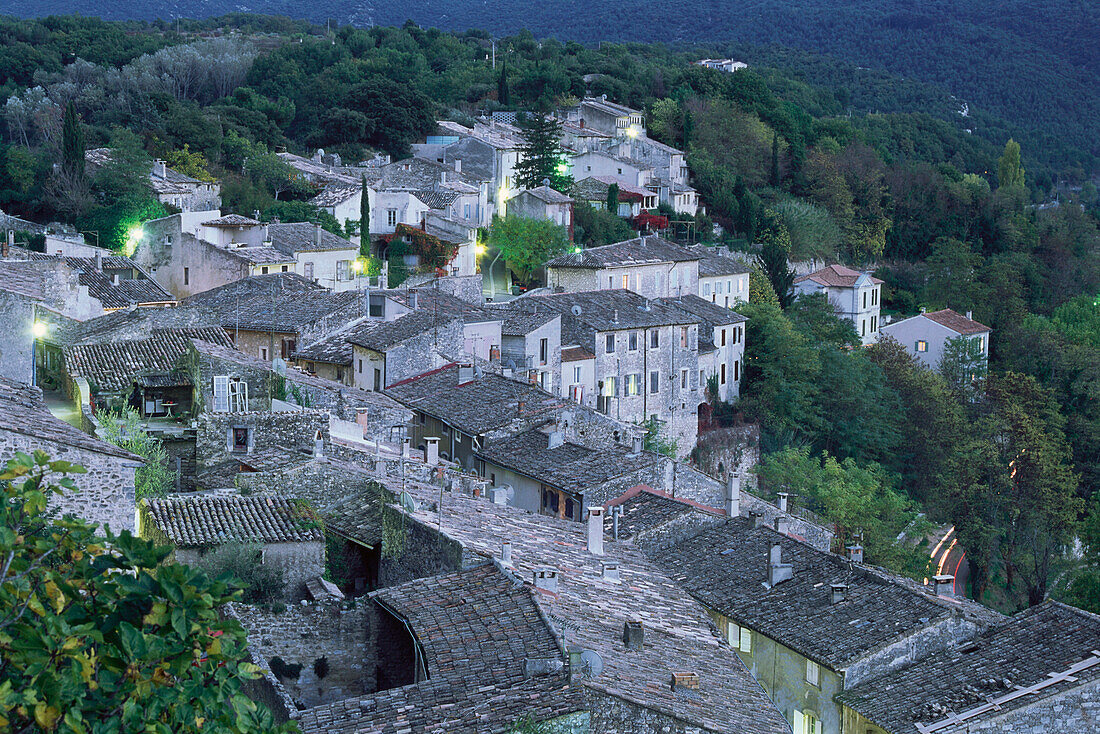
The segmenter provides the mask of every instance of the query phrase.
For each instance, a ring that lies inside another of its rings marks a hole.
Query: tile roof
[[[201,223],[202,226],[221,227],[243,227],[260,226],[262,222],[234,213],[232,213],[210,220]]]
[[[135,377],[152,373],[172,371],[181,356],[190,349],[192,337],[229,345],[228,336],[222,328],[214,326],[201,329],[173,329],[159,330],[149,338],[88,344],[73,345],[64,349],[64,358],[67,372],[74,377],[83,377],[104,392],[115,392],[129,389]]]
[[[434,329],[445,327],[461,320],[461,317],[437,313],[430,309],[419,309],[401,316],[391,321],[375,320],[360,321],[355,328],[351,329],[344,338],[352,344],[381,352]]]
[[[333,184],[326,187],[308,202],[312,205],[319,208],[335,206],[351,199],[363,191],[361,182],[357,184]]]
[[[425,286],[413,289],[395,289],[380,291],[387,298],[409,308],[413,308],[415,299],[415,308],[421,310],[430,310],[442,317],[453,316],[462,317],[465,323],[481,323],[500,320],[504,317],[497,309],[491,309],[462,299],[438,288]]]
[[[460,182],[476,186],[478,182],[467,174],[454,171],[453,166],[421,158],[406,158],[381,167],[381,179],[378,185],[380,190],[391,189],[404,189],[419,191],[434,189],[441,184],[444,174],[448,182]]]
[[[605,542],[603,557],[587,552],[585,525],[490,502],[455,492],[447,493],[440,509],[438,488],[411,484],[407,488],[419,505],[411,515],[424,526],[439,530],[462,545],[468,555],[496,557],[504,540],[512,542],[512,560],[516,575],[529,582],[536,570],[549,568],[557,571],[558,592],[539,591],[535,599],[566,645],[591,650],[603,657],[603,672],[580,680],[582,685],[599,694],[609,695],[680,720],[689,727],[701,727],[713,732],[789,733],[791,729],[733,650],[725,643],[704,609],[638,550],[619,543]],[[627,650],[622,640],[625,621],[642,621],[645,639],[641,650]],[[673,671],[693,671],[700,676],[699,690],[687,692],[671,689],[669,683]],[[604,580],[602,563],[618,563],[620,581]]]
[[[807,281],[811,281],[823,286],[840,287],[853,287],[859,279],[867,275],[873,284],[880,284],[884,282],[867,274],[839,265],[831,265],[812,273],[797,277],[794,282],[799,283]]]
[[[545,185],[525,190],[516,195],[517,197],[526,194],[534,197],[548,204],[562,204],[574,202],[572,198]]]
[[[602,97],[585,97],[582,102],[582,106],[592,107],[606,113],[618,116],[637,115],[643,114],[640,110],[636,110],[627,106],[612,102]]]
[[[463,571],[420,579],[372,593],[371,597],[409,626],[421,648],[428,679],[422,682],[303,711],[300,721],[303,732],[375,732],[384,734],[403,732],[514,732],[522,719],[537,722],[586,709],[579,686],[570,686],[563,664],[543,675],[525,676],[526,660],[562,661],[563,656],[528,587],[489,563]]]
[[[414,196],[424,203],[430,208],[436,210],[442,210],[448,208],[455,200],[459,198],[460,194],[454,191],[444,191],[427,189],[413,192]]]
[[[1100,617],[1055,601],[1047,601],[1018,614],[970,642],[926,656],[913,665],[870,680],[840,693],[837,700],[894,734],[919,734],[921,724],[926,727],[955,718],[943,732],[954,732],[999,719],[1001,731],[1013,731],[1011,711],[1034,705],[1039,699],[1057,695],[1081,685],[1100,686],[1100,628]],[[1092,662],[1067,680],[1055,677],[1076,664]],[[1032,694],[1027,689],[1037,685],[1044,686]]]
[[[352,290],[337,293],[322,287],[310,280],[293,273],[273,273],[243,279],[188,297],[181,302],[181,306],[206,308],[213,312],[218,323],[231,331],[237,328],[259,331],[271,330],[284,333],[295,333],[314,325],[318,320],[344,309],[354,311],[354,305],[363,298],[362,294]]]
[[[292,356],[299,360],[319,362],[338,365],[351,365],[354,357],[354,347],[348,339],[349,335],[367,321],[369,317],[364,317],[350,322],[341,328],[299,348]]]
[[[577,347],[567,347],[562,349],[561,354],[561,362],[581,361],[595,358],[594,353],[583,347]]]
[[[431,415],[471,435],[479,435],[508,425],[519,418],[529,419],[544,415],[548,419],[558,410],[571,404],[524,381],[513,380],[494,373],[487,372],[466,383],[458,385],[458,364],[453,364],[392,385],[384,393],[411,409]]]
[[[292,255],[297,252],[318,251],[353,250],[358,254],[358,247],[349,241],[330,232],[313,223],[302,222],[300,223],[272,223],[268,225],[268,235],[273,247],[283,254]]]
[[[8,431],[25,435],[35,440],[73,447],[132,461],[143,462],[142,458],[113,445],[97,439],[53,415],[46,406],[39,388],[0,377],[0,431]],[[52,451],[50,446],[41,446],[46,452]]]
[[[573,189],[574,198],[590,201],[606,202],[609,188],[611,184],[616,184],[619,188],[619,199],[623,202],[643,201],[647,198],[654,197],[655,193],[643,187],[635,186],[611,176],[591,176],[576,182]]]
[[[212,313],[200,308],[144,308],[130,307],[77,323],[74,327],[68,343],[77,344],[89,344],[100,343],[120,338],[146,338],[161,330],[182,330],[186,334],[189,330],[206,328],[214,319]],[[214,340],[219,341],[229,338],[223,335]],[[133,335],[139,333],[140,337]]]
[[[696,245],[688,249],[700,255],[699,271],[700,277],[712,276],[735,275],[748,273],[750,269],[746,264],[732,257],[716,252],[715,248],[702,245]]]
[[[507,439],[491,441],[476,453],[480,458],[512,470],[543,483],[569,492],[582,493],[585,489],[646,467],[656,467],[657,456],[651,452],[632,453],[624,447],[589,448],[567,441],[554,448],[548,448],[549,436],[544,431],[533,429]]]
[[[324,534],[308,506],[297,500],[265,495],[245,496],[203,495],[195,496],[144,500],[151,519],[176,547],[190,547],[212,545],[231,541],[268,543],[324,541]]]
[[[41,268],[29,261],[9,261],[0,262],[0,291],[13,293],[40,301],[46,297],[45,284],[45,275]]]
[[[711,328],[718,326],[740,323],[747,321],[746,317],[730,309],[707,300],[693,294],[682,296],[659,299],[662,303],[684,311]]]
[[[984,625],[997,617],[996,613],[959,599],[938,597],[864,565],[853,565],[845,558],[821,551],[766,526],[757,527],[751,518],[739,517],[655,553],[654,561],[704,605],[834,670],[842,670],[857,659],[931,623],[962,614]],[[793,578],[767,588],[769,549],[779,543],[783,562],[793,565]],[[834,583],[849,584],[847,598],[838,604],[830,604],[830,585]]]
[[[678,262],[699,260],[701,256],[684,247],[657,236],[650,235],[599,247],[587,248],[578,253],[571,252],[554,258],[547,263],[547,267],[597,269],[672,262]]]
[[[656,300],[650,300],[632,291],[619,289],[595,291],[528,296],[510,302],[512,308],[524,310],[551,309],[562,314],[562,345],[593,346],[596,333],[614,330],[639,329],[657,326],[697,324],[700,318]]]
[[[555,319],[560,318],[559,314],[548,310],[541,313],[522,311],[514,309],[503,309],[502,335],[509,336],[525,336]]]
[[[690,515],[700,514],[708,518],[725,518],[724,511],[681,499],[670,497],[665,493],[640,484],[609,502],[608,506],[619,506],[624,509],[617,525],[620,539],[627,540],[647,531],[655,529]],[[615,524],[612,515],[608,512],[605,516],[605,532],[612,533]]]
[[[343,172],[335,167],[287,152],[277,153],[282,160],[295,169],[314,178],[318,184],[334,183],[351,186],[360,183],[358,179]]]
[[[923,316],[962,335],[972,335],[991,331],[990,327],[973,320],[950,309],[944,309],[939,311],[924,313]]]

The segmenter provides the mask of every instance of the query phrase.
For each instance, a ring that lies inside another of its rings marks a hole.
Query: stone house
[[[560,109],[557,115],[563,119],[613,136],[635,138],[646,135],[645,119],[644,112],[627,107],[607,100],[607,94],[600,97],[586,97],[573,107]]]
[[[547,263],[547,285],[555,292],[573,292],[621,289],[629,290],[648,298],[660,298],[699,293],[700,267],[701,254],[657,236],[644,236],[600,247],[588,248],[556,257]]]
[[[727,308],[736,308],[739,302],[749,302],[749,268],[741,261],[734,258],[729,250],[723,247],[696,246],[688,249],[700,255],[699,266],[699,290],[697,295],[703,299]]]
[[[628,290],[603,290],[530,296],[514,302],[514,307],[532,310],[553,310],[562,315],[562,349],[580,347],[593,354],[594,394],[590,399],[599,411],[619,421],[635,424],[654,418],[660,423],[665,437],[676,441],[678,456],[686,456],[695,445],[698,431],[698,409],[704,402],[705,384],[700,384],[699,357],[699,318],[659,300],[651,300]],[[574,378],[576,374],[564,376],[567,382]]]
[[[353,385],[366,390],[381,391],[393,384],[446,364],[444,355],[460,353],[463,340],[463,322],[460,316],[438,315],[431,310],[415,310],[392,321],[366,319],[348,332],[345,338],[352,346],[353,368]]]
[[[361,279],[364,275],[360,269],[356,269],[355,264],[359,254],[359,247],[348,241],[323,229],[320,225],[309,223],[275,223],[267,224],[267,236],[273,248],[287,256],[293,257],[295,264],[293,271],[333,291],[355,290],[362,287]]]
[[[522,156],[520,149],[523,143],[519,129],[512,125],[491,120],[487,123],[478,121],[471,128],[452,121],[438,121],[438,136],[429,136],[426,143],[413,146],[415,155],[453,166],[454,170],[481,183],[486,195],[483,207],[478,210],[476,220],[480,226],[489,226],[493,216],[503,214],[505,203],[517,193],[515,169]]]
[[[334,217],[342,226],[346,227],[349,221],[358,221],[361,217],[362,198],[364,191],[361,180],[354,184],[333,184],[328,186],[309,201],[310,204]]]
[[[159,499],[146,499],[141,502],[138,535],[145,539],[172,546],[174,561],[195,566],[207,552],[227,543],[234,542],[259,545],[260,563],[279,570],[286,585],[285,596],[291,601],[303,598],[306,592],[306,582],[321,577],[325,564],[325,546],[322,525],[307,503],[282,497],[252,496],[193,495]]]
[[[5,463],[18,452],[30,454],[40,449],[54,459],[82,465],[88,472],[74,478],[78,491],[50,497],[50,503],[64,513],[71,513],[90,521],[108,525],[115,532],[135,529],[135,472],[143,463],[141,457],[95,438],[52,415],[46,405],[39,388],[0,377],[0,461]]]
[[[794,278],[794,294],[824,293],[840,317],[849,320],[854,326],[864,345],[877,341],[880,328],[880,292],[883,281],[868,274],[850,269],[840,265],[832,265],[815,272]]]
[[[572,242],[573,237],[573,199],[545,185],[521,191],[507,201],[507,214],[529,218],[548,220],[566,229]]]
[[[582,346],[561,347],[561,395],[579,404],[595,408],[598,394],[596,390],[596,358],[594,353]]]
[[[466,172],[458,162],[451,164],[422,157],[414,157],[393,162],[381,167],[376,180],[370,186],[375,192],[371,204],[370,234],[392,233],[397,223],[420,226],[426,212],[434,209],[444,216],[457,217],[480,224],[484,222],[491,200],[490,185],[483,177]]]
[[[950,341],[961,338],[971,341],[984,361],[988,360],[990,328],[972,319],[972,312],[967,312],[965,316],[949,309],[933,312],[926,312],[884,325],[881,329],[882,334],[894,338],[912,355],[931,369],[938,369],[946,346]]]
[[[706,386],[711,377],[717,378],[718,399],[724,402],[733,402],[738,398],[745,346],[745,325],[747,318],[726,307],[705,300],[696,295],[686,295],[681,297],[661,299],[663,303],[681,309],[697,319],[699,323],[699,359],[700,383]],[[685,382],[685,377],[681,371],[681,383]]]
[[[1020,734],[1065,734],[1094,731],[1100,726],[1100,616],[1051,600],[1024,611],[966,643],[926,654],[910,665],[870,679],[840,693],[837,699],[843,710],[843,734],[960,734],[978,732],[1012,732]]]
[[[540,314],[514,309],[502,309],[500,364],[518,377],[524,377],[552,394],[563,395],[562,386],[561,316],[553,311],[546,311]]]
[[[738,517],[650,554],[657,564],[706,608],[724,636],[798,734],[843,734],[843,707],[835,701],[836,695],[924,658],[935,651],[951,648],[1003,620],[1002,616],[974,602],[952,596],[952,577],[936,577],[935,587],[925,587],[862,564],[862,549],[854,546],[846,559],[814,548],[795,537],[788,516],[775,518],[776,530],[750,517]]]
[[[319,453],[323,453],[331,444],[330,432],[331,418],[327,410],[312,408],[287,411],[206,411],[198,416],[196,434],[196,482],[201,488],[218,489],[234,486],[236,474],[269,470],[274,467],[289,466],[307,461]]]
[[[149,174],[150,183],[154,193],[162,204],[184,213],[217,209],[221,207],[220,184],[217,180],[204,181],[188,176],[168,167],[164,160],[155,160]],[[107,164],[112,158],[111,148],[96,148],[85,151],[85,159],[88,166],[93,169]]]
[[[621,155],[615,152],[600,150],[587,150],[573,154],[570,160],[570,172],[574,179],[580,180],[591,177],[608,178],[631,187],[649,188],[657,179],[656,172],[652,166]]]
[[[72,270],[78,274],[78,284],[87,290],[89,298],[99,300],[100,310],[96,315],[130,307],[161,307],[175,305],[176,299],[153,280],[129,257],[97,248],[92,256],[58,255],[48,255],[13,246],[10,250],[12,259],[46,263],[62,261]]]
[[[623,218],[636,217],[644,211],[656,210],[658,203],[658,194],[647,188],[630,184],[610,176],[590,176],[576,182],[572,191],[573,198],[577,201],[582,201],[596,209],[607,210],[609,186],[613,184],[619,186],[618,207],[614,213]]]

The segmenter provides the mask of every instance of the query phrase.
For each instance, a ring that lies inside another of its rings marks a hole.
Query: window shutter
[[[228,412],[229,408],[229,384],[229,376],[213,376],[213,391],[214,403],[213,410],[216,412]]]
[[[805,729],[805,718],[803,714],[797,710],[793,712],[793,730],[795,734],[806,734]]]

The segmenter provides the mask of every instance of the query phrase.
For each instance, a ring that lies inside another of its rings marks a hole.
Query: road
[[[931,555],[937,570],[937,574],[948,574],[954,576],[954,582],[953,593],[961,596],[966,594],[967,584],[969,571],[965,556],[965,550],[958,544],[954,527],[950,526],[933,536],[933,549]]]

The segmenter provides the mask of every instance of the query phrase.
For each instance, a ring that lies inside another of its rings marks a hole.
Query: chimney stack
[[[461,159],[454,159],[453,164],[455,173],[461,173],[462,167],[462,163]]]
[[[525,401],[521,399],[517,401],[517,416],[521,416],[523,414],[525,406]]]
[[[15,235],[14,230],[8,230],[6,239],[2,243],[2,247],[0,247],[0,257],[6,258],[10,256],[12,248],[14,244],[14,237]]]
[[[771,546],[769,554],[768,577],[768,584],[771,588],[783,581],[793,578],[793,568],[792,564],[781,562],[781,546],[778,542]]]
[[[97,248],[95,255],[94,267],[98,271],[102,271],[102,251]]]
[[[732,518],[740,516],[740,478],[736,474],[730,473],[727,482],[725,502],[725,508],[728,517]]]
[[[548,449],[554,449],[562,446],[564,442],[564,433],[559,430],[554,430],[549,434]]]
[[[402,457],[408,459],[406,458],[411,458],[411,437],[404,437],[402,441]]]
[[[322,458],[324,454],[323,445],[323,438],[321,433],[319,430],[314,433],[313,454],[313,458],[318,459]]]
[[[784,535],[788,535],[790,531],[791,519],[788,515],[781,515],[774,519],[774,527],[777,532]]]
[[[767,523],[762,512],[751,510],[748,512],[748,516],[753,520],[754,527],[760,527],[766,525]]]
[[[849,588],[848,584],[840,583],[830,584],[830,603],[834,605],[846,599]]]
[[[115,287],[116,286],[120,285],[120,276],[117,272],[112,275],[112,283]]]
[[[558,574],[557,570],[549,568],[543,568],[533,571],[534,584],[536,588],[555,593],[558,591]]]
[[[503,541],[502,546],[502,550],[501,561],[504,566],[512,566],[512,561],[511,557],[512,553],[512,545],[510,541]]]
[[[786,492],[778,492],[778,506],[780,511],[786,513],[788,510],[788,500],[789,494]]]
[[[642,650],[644,641],[644,629],[642,621],[625,621],[623,629],[623,642],[627,650]]]
[[[698,674],[693,672],[678,672],[671,675],[671,688],[674,690],[678,689],[698,691],[700,682]]]
[[[635,435],[632,439],[632,454],[639,454],[643,452],[644,448],[644,437]]]
[[[425,437],[426,445],[425,456],[425,460],[428,465],[433,466],[437,465],[439,462],[439,443],[440,439],[437,437]]]
[[[601,506],[593,506],[588,508],[587,535],[587,548],[589,552],[595,555],[604,555],[603,542],[603,535],[604,531],[603,524],[604,508]]]
[[[410,290],[409,293],[409,308],[416,311],[418,303],[418,295],[416,290]]]
[[[863,558],[864,550],[862,546],[858,544],[846,547],[848,559],[854,563],[863,563]]]
[[[605,581],[618,582],[620,581],[620,577],[619,562],[605,561],[601,563],[601,573],[602,577]]]
[[[954,596],[954,584],[955,576],[948,574],[941,574],[933,577],[933,581],[936,596],[943,597],[947,597]]]
[[[967,319],[972,319],[973,315],[973,311],[972,310],[968,310],[965,315]]]
[[[613,522],[613,539],[617,541],[619,538],[619,523],[624,511],[622,505],[616,505],[611,508],[611,515]]]
[[[471,382],[474,378],[474,367],[472,363],[464,363],[459,365],[458,372],[458,384],[461,385]]]

